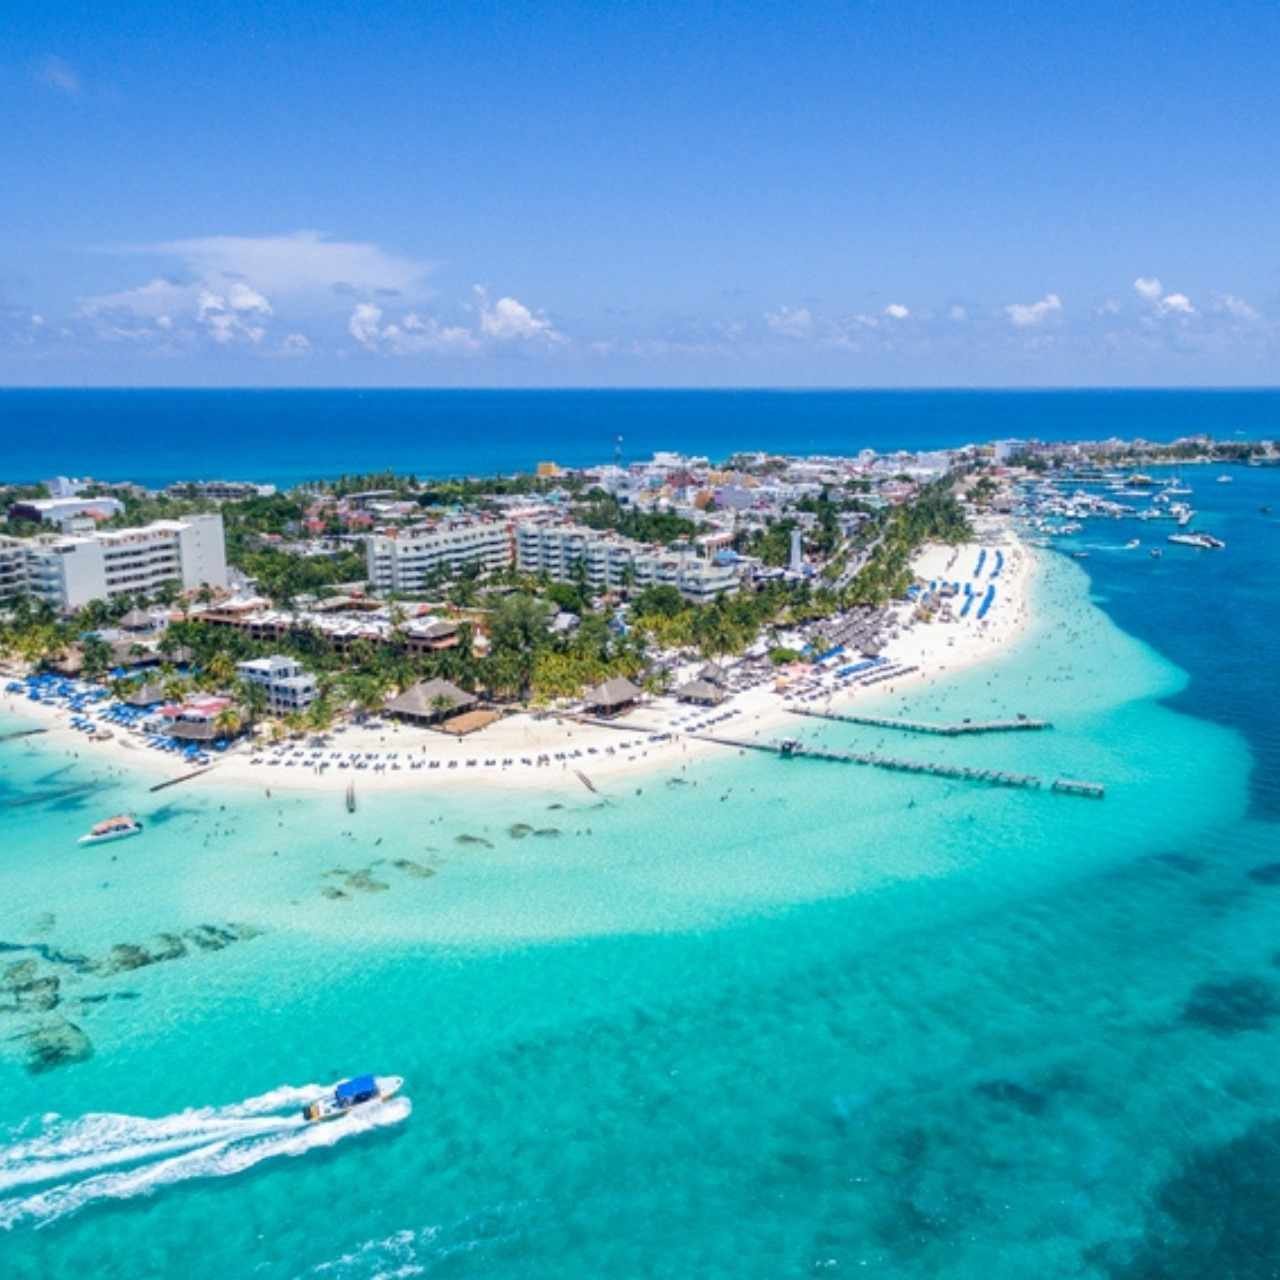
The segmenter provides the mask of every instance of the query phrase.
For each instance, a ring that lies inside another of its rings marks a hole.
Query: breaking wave
[[[97,1201],[122,1200],[149,1195],[159,1188],[199,1178],[235,1175],[272,1158],[301,1156],[314,1149],[332,1147],[345,1138],[400,1123],[410,1115],[411,1101],[403,1096],[364,1105],[335,1120],[310,1125],[302,1119],[301,1107],[333,1091],[333,1085],[286,1086],[226,1107],[191,1109],[158,1118],[93,1113],[71,1121],[52,1113],[41,1118],[39,1133],[0,1147],[0,1230],[26,1223],[42,1227]]]

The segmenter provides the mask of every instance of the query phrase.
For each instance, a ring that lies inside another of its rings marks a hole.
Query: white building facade
[[[392,534],[372,534],[365,540],[368,577],[374,592],[413,594],[421,591],[429,580],[439,573],[452,574],[468,565],[475,565],[483,572],[505,569],[511,564],[513,553],[510,529],[505,521],[466,521],[417,530],[409,529]]]
[[[108,599],[125,595],[151,595],[168,585],[185,592],[204,585],[224,589],[227,584],[224,532],[220,514],[208,514],[161,521],[136,528],[88,533],[78,536],[41,536],[20,541],[24,563],[25,590],[64,612],[72,612],[94,599]]]
[[[283,655],[275,655],[265,658],[239,662],[236,667],[239,676],[248,683],[261,687],[266,691],[268,708],[273,714],[286,715],[292,712],[306,710],[318,695],[317,680],[294,659]]]
[[[741,582],[736,566],[702,558],[690,552],[681,553],[650,547],[619,536],[575,525],[545,527],[524,524],[516,530],[517,566],[521,572],[545,575],[556,581],[575,581],[580,575],[592,591],[614,590],[629,586],[671,585],[687,599],[696,603],[707,603],[720,595],[736,593]]]

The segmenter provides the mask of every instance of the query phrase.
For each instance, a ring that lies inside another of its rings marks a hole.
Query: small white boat
[[[394,1096],[403,1086],[403,1078],[398,1076],[383,1076],[363,1075],[340,1082],[330,1094],[306,1105],[302,1111],[303,1119],[309,1123],[317,1123],[340,1118],[357,1107],[387,1100]]]
[[[1128,550],[1136,549],[1141,545],[1140,540],[1135,538],[1125,544],[1125,549]]]
[[[1231,483],[1234,479],[1229,475],[1224,474],[1217,477],[1217,483],[1223,484],[1226,483]]]
[[[1201,532],[1169,535],[1168,542],[1193,547],[1200,549],[1221,549],[1225,547],[1225,542],[1209,534]]]
[[[82,845],[89,845],[122,839],[141,833],[143,829],[142,823],[132,816],[125,814],[112,817],[95,824],[89,832],[79,838],[78,843]]]

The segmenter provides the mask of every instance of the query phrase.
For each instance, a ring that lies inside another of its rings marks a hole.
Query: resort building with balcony
[[[91,600],[139,594],[150,595],[167,586],[186,592],[205,585],[224,589],[227,584],[224,532],[220,514],[205,514],[155,522],[135,528],[88,532],[69,536],[41,535],[29,539],[5,540],[5,562],[11,559],[14,542],[21,544],[27,592],[48,602],[63,613],[75,611]],[[6,575],[0,566],[0,579]]]
[[[482,572],[504,569],[511,564],[513,554],[510,527],[505,520],[470,519],[443,522],[435,526],[389,531],[369,535],[365,540],[368,578],[372,589],[379,594],[417,594],[439,574],[451,575],[473,564]]]
[[[273,714],[282,715],[306,710],[319,694],[315,676],[305,670],[297,660],[283,655],[273,655],[265,658],[242,661],[235,666],[238,674],[245,682],[262,687],[266,691],[268,708]]]
[[[741,584],[737,564],[705,559],[689,551],[679,551],[650,546],[615,534],[569,524],[546,526],[522,524],[516,530],[517,566],[522,573],[544,574],[555,581],[574,581],[580,578],[595,592],[633,587],[640,589],[652,585],[671,585],[691,602],[706,603],[723,594],[734,594]]]

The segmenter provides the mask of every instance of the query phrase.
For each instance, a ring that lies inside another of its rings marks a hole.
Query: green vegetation
[[[911,582],[910,560],[924,542],[932,540],[955,545],[973,536],[963,510],[951,490],[955,477],[950,475],[921,489],[912,501],[883,513],[877,521],[878,540],[869,560],[859,571],[845,594],[847,602],[879,606],[904,593]]]
[[[585,495],[585,501],[574,506],[574,514],[581,523],[593,529],[616,531],[626,537],[641,541],[666,545],[693,537],[700,527],[692,520],[666,512],[646,512],[620,503],[617,498],[601,489],[593,489]]]

